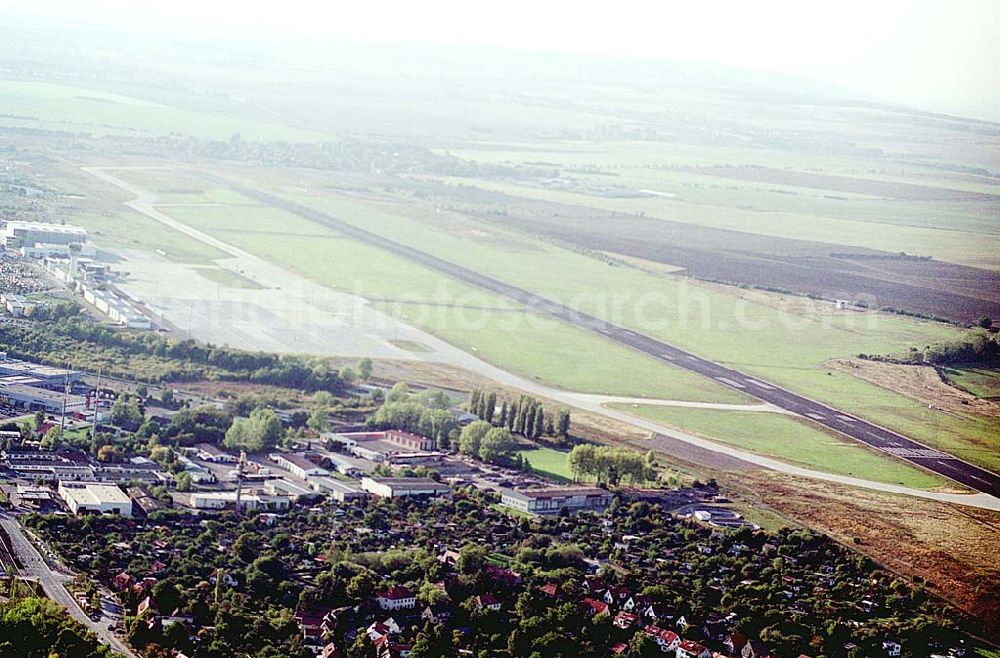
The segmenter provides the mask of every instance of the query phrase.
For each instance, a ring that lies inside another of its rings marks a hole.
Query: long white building
[[[87,232],[84,228],[77,226],[37,222],[17,221],[8,221],[5,226],[4,231],[5,246],[14,247],[30,247],[40,243],[49,244],[85,243],[87,239]]]

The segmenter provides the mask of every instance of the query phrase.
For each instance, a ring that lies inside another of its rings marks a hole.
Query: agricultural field
[[[228,139],[236,132],[247,138],[311,141],[322,137],[322,133],[278,124],[241,118],[208,110],[196,110],[95,89],[45,82],[10,80],[0,80],[0,93],[4,98],[4,113],[0,120],[0,126],[100,134],[155,135],[171,133],[185,134],[203,138]]]
[[[806,420],[785,415],[655,406],[611,404],[614,408],[710,439],[746,450],[826,472],[922,489],[932,489],[943,486],[946,482],[937,476],[875,452]]]
[[[1000,315],[1000,304],[993,293],[1000,284],[1000,263],[994,254],[1000,253],[1000,235],[938,228],[911,227],[846,219],[830,219],[787,212],[688,203],[677,199],[620,197],[528,187],[524,185],[465,180],[478,188],[504,193],[489,205],[504,210],[506,225],[568,244],[582,250],[598,250],[656,261],[683,268],[686,274],[709,280],[732,282],[860,301],[876,307],[889,307],[971,323],[982,315]],[[898,252],[935,258],[931,261],[897,258]]]

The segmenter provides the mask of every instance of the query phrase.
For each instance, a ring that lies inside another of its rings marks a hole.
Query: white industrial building
[[[361,479],[361,488],[378,497],[389,498],[422,497],[426,498],[449,497],[451,493],[450,487],[446,485],[427,478],[374,478],[366,477]]]
[[[190,494],[191,506],[196,509],[207,510],[219,510],[236,506],[236,491],[222,491],[220,492],[199,492]],[[241,497],[241,505],[247,510],[283,511],[290,508],[290,497],[283,495],[274,495],[254,493],[244,493]]]
[[[607,490],[591,487],[561,487],[531,490],[501,490],[501,504],[522,511],[537,514],[556,514],[565,509],[569,512],[584,510],[601,511],[609,506],[614,496]]]
[[[150,319],[137,309],[128,301],[108,290],[89,285],[78,283],[78,288],[82,293],[85,301],[94,306],[97,310],[106,315],[114,322],[127,328],[148,329],[152,326]]]
[[[26,409],[30,411],[43,411],[51,413],[60,413],[64,410],[68,414],[86,411],[88,401],[84,397],[21,384],[6,384],[0,383],[0,400],[12,406]]]
[[[87,232],[84,228],[76,226],[37,222],[17,221],[7,221],[4,231],[5,247],[18,247],[33,246],[40,243],[51,244],[85,243],[87,239]]]
[[[325,476],[329,475],[329,471],[319,466],[308,458],[307,453],[270,453],[269,458],[278,465],[302,479],[306,479],[315,476]]]
[[[115,485],[97,482],[71,482],[59,481],[58,493],[74,514],[94,513],[99,514],[112,514],[128,517],[132,516],[132,503],[129,497]]]

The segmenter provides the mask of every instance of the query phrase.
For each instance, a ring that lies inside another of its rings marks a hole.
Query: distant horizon
[[[720,0],[694,8],[665,8],[629,0],[612,15],[596,4],[553,2],[536,7],[519,0],[499,11],[441,0],[416,8],[388,0],[361,8],[324,8],[318,13],[307,3],[290,0],[277,11],[270,3],[196,3],[180,0],[167,6],[148,7],[115,0],[103,0],[83,7],[60,0],[0,0],[0,11],[27,19],[59,20],[124,34],[143,34],[203,41],[215,38],[230,43],[394,45],[404,47],[481,48],[530,53],[619,57],[697,65],[714,65],[811,81],[870,100],[922,111],[993,122],[1000,121],[1000,86],[990,45],[1000,34],[1000,6],[983,0],[864,3],[852,2],[837,8],[806,8],[781,0],[755,4],[752,9]]]

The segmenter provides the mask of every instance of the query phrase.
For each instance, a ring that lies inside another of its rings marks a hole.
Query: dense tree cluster
[[[461,453],[481,459],[487,462],[502,465],[510,464],[512,456],[518,447],[509,430],[504,427],[494,427],[488,422],[484,420],[476,420],[463,428],[460,435],[458,448]]]
[[[281,421],[273,410],[266,408],[257,408],[252,411],[248,417],[235,417],[226,433],[222,444],[227,448],[233,450],[242,450],[252,453],[259,453],[270,449],[276,446],[282,435],[282,425]]]
[[[0,325],[0,348],[17,357],[61,365],[68,363],[114,376],[151,382],[203,379],[236,380],[294,388],[308,391],[325,390],[336,392],[342,390],[344,383],[337,371],[332,369],[322,359],[247,351],[201,343],[193,340],[179,340],[151,332],[121,332],[82,317],[66,317],[53,322],[35,323],[29,326],[15,325]]]
[[[765,641],[773,655],[849,658],[848,642],[861,646],[856,655],[872,655],[887,636],[902,641],[904,658],[926,656],[933,641],[949,646],[959,638],[951,613],[936,600],[833,541],[806,530],[757,531],[716,529],[674,516],[648,503],[617,500],[604,515],[585,513],[573,517],[515,518],[496,510],[492,495],[471,489],[456,491],[453,499],[428,502],[373,500],[361,505],[324,504],[269,520],[228,513],[195,517],[161,511],[146,520],[105,517],[29,517],[27,521],[78,568],[107,584],[122,571],[142,578],[160,561],[167,565],[149,594],[162,613],[178,610],[194,620],[182,633],[135,621],[136,606],[148,593],[128,589],[119,594],[129,613],[129,637],[146,657],[180,649],[207,658],[247,655],[259,658],[307,656],[292,613],[337,610],[337,626],[325,636],[349,658],[368,658],[372,647],[363,629],[392,615],[415,644],[415,656],[490,655],[603,658],[617,641],[629,645],[627,658],[653,656],[633,628],[614,628],[609,614],[585,615],[580,604],[597,586],[625,588],[654,607],[661,626],[673,628],[682,615],[688,624],[675,627],[684,637],[721,651],[720,632],[738,631]],[[418,596],[417,610],[382,613],[372,599],[376,592],[392,585],[407,587]],[[431,602],[452,613],[450,620],[429,625],[418,613]],[[502,608],[496,613],[476,606],[477,595],[495,596]],[[448,560],[440,559],[444,547],[459,552]],[[541,593],[540,586],[555,585],[555,596]],[[232,578],[220,585],[219,573]]]
[[[457,438],[459,426],[451,409],[453,402],[444,392],[429,389],[414,393],[404,384],[396,384],[388,394],[385,401],[368,419],[368,426],[374,429],[396,429],[415,433],[435,439],[439,447],[446,448]]]
[[[655,479],[656,475],[655,462],[652,451],[643,456],[633,450],[611,446],[596,446],[588,444],[581,444],[574,447],[568,455],[569,466],[575,478],[594,478],[598,482],[616,485],[622,480],[637,483]]]
[[[922,348],[912,347],[906,352],[891,356],[884,356],[860,354],[858,358],[913,364],[926,364],[938,366],[957,365],[995,366],[1000,363],[1000,334],[993,334],[981,327],[966,331],[961,337],[928,345]]]
[[[98,642],[95,636],[74,619],[60,606],[49,599],[32,597],[28,597],[9,601],[0,601],[0,656],[7,658],[111,658],[118,655]]]

